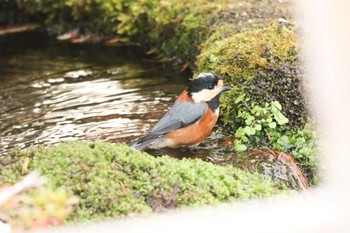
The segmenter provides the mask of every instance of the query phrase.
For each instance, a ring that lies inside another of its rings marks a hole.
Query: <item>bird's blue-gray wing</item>
[[[206,110],[206,103],[178,102],[176,102],[173,106],[159,121],[151,130],[149,134],[158,135],[164,134],[173,130],[181,128],[195,122],[201,118],[205,114]]]
[[[205,114],[206,110],[206,104],[204,103],[177,102],[173,106],[159,121],[151,130],[147,135],[139,139],[134,142],[127,144],[139,150],[142,150],[154,141],[160,138],[165,134],[169,132],[186,126],[197,121]]]

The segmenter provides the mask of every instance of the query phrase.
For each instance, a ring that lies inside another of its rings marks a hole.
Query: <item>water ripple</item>
[[[89,140],[94,141],[99,140],[115,142],[124,142],[144,134],[164,113],[170,106],[174,98],[185,86],[183,81],[176,80],[176,77],[154,72],[152,69],[141,67],[136,63],[127,63],[123,61],[122,65],[105,66],[90,64],[78,59],[73,59],[69,57],[47,60],[44,53],[31,54],[27,54],[17,57],[19,64],[7,70],[11,77],[0,80],[0,154],[4,154],[13,147],[23,148],[34,145],[48,145],[64,141],[79,140]]]

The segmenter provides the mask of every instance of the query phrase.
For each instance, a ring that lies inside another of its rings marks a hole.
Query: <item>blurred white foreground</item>
[[[350,1],[344,0],[325,0],[321,1],[313,0],[300,1],[298,8],[304,29],[310,40],[307,46],[306,55],[309,59],[308,68],[308,75],[314,91],[310,94],[317,106],[314,110],[321,118],[321,124],[324,138],[327,143],[326,147],[322,149],[322,173],[327,179],[322,186],[305,194],[287,198],[282,198],[231,205],[204,208],[186,211],[176,211],[161,215],[154,215],[149,217],[120,221],[97,223],[72,227],[55,228],[50,231],[46,230],[41,232],[63,232],[67,233],[80,232],[88,233],[105,232],[159,232],[163,233],[176,232],[217,232],[221,229],[232,232],[299,232],[333,232],[350,232],[350,136],[350,110],[349,106],[350,98],[349,84],[350,76]]]

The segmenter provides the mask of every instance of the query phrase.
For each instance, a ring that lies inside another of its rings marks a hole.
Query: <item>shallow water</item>
[[[82,45],[59,42],[51,39],[40,33],[22,33],[0,38],[0,154],[4,155],[14,147],[24,148],[35,145],[44,146],[64,141],[79,140],[119,142],[128,142],[144,134],[171,106],[176,97],[186,86],[188,77],[175,74],[160,63],[145,62],[148,58],[137,48],[110,47],[98,45]],[[214,150],[216,141],[222,137],[219,133],[215,133],[203,144],[205,148],[190,151],[185,149],[171,150],[149,151],[157,156],[166,153],[178,157],[198,157],[220,163],[227,159],[222,150]]]
[[[163,63],[155,62],[149,62],[149,58],[138,48],[112,47],[90,44],[75,44],[56,41],[39,32],[16,34],[0,38],[0,157],[5,156],[14,148],[25,148],[33,146],[46,146],[65,141],[81,140],[90,141],[105,141],[117,143],[127,143],[145,134],[163,115],[172,105],[177,96],[181,93],[188,83],[188,76],[176,74]],[[186,148],[153,150],[146,151],[155,156],[160,156],[165,154],[178,158],[199,158],[217,164],[231,164],[244,170],[252,172],[260,170],[263,176],[269,176],[279,182],[288,182],[290,176],[283,165],[266,156],[242,155],[233,152],[229,145],[230,140],[222,134],[220,127],[215,127],[209,137],[194,150]],[[288,186],[297,187],[293,179]]]

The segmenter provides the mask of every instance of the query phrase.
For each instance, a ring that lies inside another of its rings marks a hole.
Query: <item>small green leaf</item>
[[[288,142],[289,141],[289,137],[285,135],[283,135],[280,139],[285,142]]]
[[[277,101],[273,101],[272,103],[271,101],[271,107],[274,107],[278,109],[278,110],[282,110],[282,108],[281,104]]]
[[[254,117],[252,116],[248,116],[246,120],[245,121],[246,126],[247,125],[251,125],[254,120]]]
[[[242,152],[247,150],[247,146],[243,144],[238,140],[235,140],[234,143],[234,149],[238,152]]]
[[[211,63],[216,62],[220,59],[218,57],[213,54],[211,54],[209,58],[210,62],[213,62]]]
[[[289,137],[285,135],[281,136],[283,137],[278,138],[277,143],[282,146],[284,147],[288,147],[286,148],[290,147],[289,142]]]
[[[284,149],[285,148],[277,143],[274,143],[273,146],[276,150],[283,151]]]
[[[277,122],[277,123],[281,125],[285,124],[289,122],[288,118],[285,117],[281,112],[277,112],[274,116],[274,118]]]
[[[276,124],[277,126],[276,122],[270,122],[269,125],[270,128],[276,128]]]
[[[248,142],[249,141],[247,137],[245,136],[244,136],[240,139],[244,142]]]
[[[247,126],[244,128],[245,133],[248,135],[254,135],[256,132],[255,128]]]
[[[262,127],[260,124],[255,124],[254,127],[257,131],[261,131]]]
[[[252,110],[251,112],[255,115],[259,116],[260,114],[261,116],[261,113],[263,109],[264,108],[262,108],[259,106],[255,106]]]
[[[243,137],[245,134],[245,132],[243,128],[241,127],[236,131],[235,136],[239,138]]]
[[[243,94],[239,96],[235,99],[234,103],[236,104],[240,102],[244,99],[245,95],[246,94]]]

